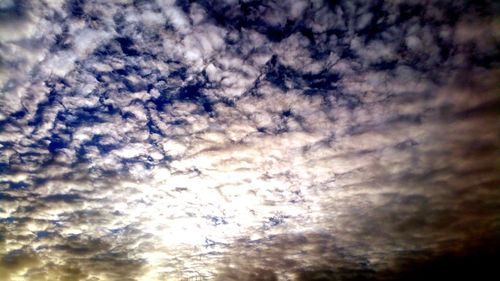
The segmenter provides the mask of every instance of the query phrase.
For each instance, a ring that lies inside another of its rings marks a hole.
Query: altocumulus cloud
[[[499,189],[499,46],[500,42],[498,4],[484,1],[170,1],[0,0],[0,280],[94,280],[384,280],[466,276],[477,280],[486,276],[498,249],[500,197]]]

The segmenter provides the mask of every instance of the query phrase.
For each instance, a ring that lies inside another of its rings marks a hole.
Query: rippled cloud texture
[[[428,278],[427,274],[470,274],[463,268],[472,267],[476,277],[486,272],[479,270],[498,248],[495,241],[500,235],[499,153],[500,135],[499,6],[492,2],[470,1],[169,1],[0,0],[0,280],[65,281],[244,280],[385,280],[399,278]]]

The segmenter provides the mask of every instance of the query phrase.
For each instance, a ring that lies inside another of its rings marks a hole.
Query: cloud
[[[50,1],[35,3],[1,1],[0,20],[8,24],[0,28],[0,176],[0,274],[9,280],[182,280],[188,278],[207,280],[326,280],[368,278],[383,280],[412,273],[406,269],[424,264],[433,257],[462,255],[490,244],[489,237],[497,232],[498,138],[498,34],[493,31],[498,17],[485,6],[465,3],[449,5],[390,1],[370,3],[306,1],[262,2],[117,1],[102,3],[91,1]]]

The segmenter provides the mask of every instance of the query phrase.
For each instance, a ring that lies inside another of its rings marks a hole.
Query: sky
[[[0,281],[131,281],[206,280],[227,281],[429,280],[433,278],[487,280],[499,258],[500,209],[500,5],[494,1],[413,1],[409,0],[353,1],[142,0],[0,0]]]

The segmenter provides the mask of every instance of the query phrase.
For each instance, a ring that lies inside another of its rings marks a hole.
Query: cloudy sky
[[[0,0],[0,281],[37,281],[294,280],[414,280],[468,275],[474,281],[492,271],[493,261],[498,255],[500,231],[500,6],[492,1],[347,1],[145,0]]]

